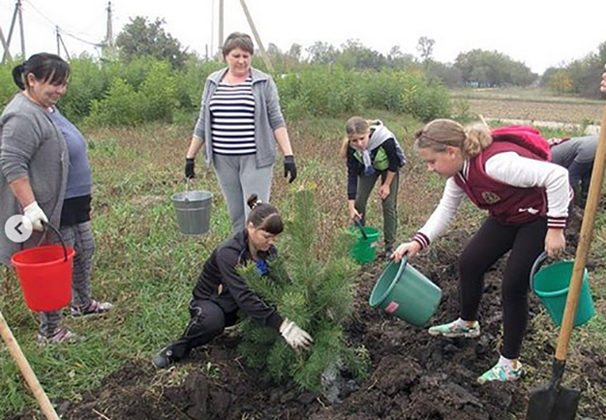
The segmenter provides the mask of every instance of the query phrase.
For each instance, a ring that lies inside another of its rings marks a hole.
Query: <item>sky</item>
[[[273,42],[282,51],[287,51],[293,43],[300,44],[304,50],[319,41],[339,47],[350,39],[387,56],[393,46],[399,46],[401,52],[419,57],[417,46],[420,37],[434,39],[433,59],[446,63],[453,63],[459,53],[477,49],[500,52],[524,64],[536,73],[541,74],[550,66],[561,66],[598,51],[598,46],[606,40],[604,21],[606,14],[606,0],[577,0],[573,2],[556,2],[552,0],[510,0],[503,2],[484,0],[419,0],[413,3],[399,0],[245,0],[264,47]],[[60,28],[61,38],[71,56],[76,56],[85,51],[98,56],[101,50],[93,45],[102,41],[106,37],[108,0],[21,0],[26,56],[43,51],[58,53],[56,27]],[[195,50],[201,57],[218,49],[218,16],[219,0],[112,0],[111,5],[114,38],[135,16],[142,16],[153,22],[158,18],[165,20],[163,28],[191,52]],[[239,0],[224,0],[224,38],[233,31],[252,33]],[[6,40],[11,26],[16,0],[0,0],[0,28]],[[9,50],[13,56],[21,53],[21,41],[18,23],[14,28]]]

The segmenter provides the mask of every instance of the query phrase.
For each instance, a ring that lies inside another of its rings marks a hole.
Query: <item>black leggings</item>
[[[505,225],[489,217],[470,240],[463,251],[459,261],[460,279],[461,319],[470,321],[478,319],[478,309],[483,291],[485,272],[507,252],[511,250],[504,273],[501,289],[504,339],[501,354],[508,359],[518,359],[528,320],[528,299],[530,270],[536,258],[544,249],[544,240],[547,228],[545,218],[531,223],[519,225]]]
[[[173,353],[172,358],[175,360],[179,360],[187,356],[193,348],[203,345],[209,342],[214,338],[222,333],[226,327],[234,325],[238,321],[237,311],[227,313],[216,303],[209,300],[200,300],[192,299],[189,304],[189,308],[191,319],[185,331],[181,337],[169,346]]]

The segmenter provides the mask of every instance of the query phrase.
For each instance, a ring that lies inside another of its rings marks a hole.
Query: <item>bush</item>
[[[144,121],[155,121],[172,122],[173,114],[178,107],[176,78],[173,75],[169,62],[155,62],[141,85],[139,92],[139,96],[143,102],[143,114],[142,116]]]
[[[100,100],[93,100],[91,104],[91,111],[90,116],[84,121],[88,124],[95,125],[135,125],[143,121],[144,100],[143,96],[139,93],[123,79],[117,78],[113,82],[105,98]]]
[[[4,108],[12,98],[19,90],[13,80],[12,74],[12,70],[18,63],[13,61],[9,61],[0,66],[0,109]]]
[[[364,109],[374,109],[395,112],[406,112],[418,118],[426,120],[441,116],[450,116],[450,103],[447,89],[438,82],[429,82],[422,72],[399,72],[388,70],[378,72],[374,71],[359,72],[355,71],[346,71],[337,66],[331,67],[313,66],[298,74],[291,74],[278,81],[282,105],[288,118],[297,118],[307,115],[336,117],[359,113]]]
[[[400,81],[403,87],[402,101],[403,105],[403,110],[421,121],[427,122],[433,119],[443,117],[449,117],[451,114],[451,108],[448,90],[438,82],[428,82],[425,76],[420,73],[414,73],[408,74],[400,73]]]
[[[399,113],[403,111],[403,104],[401,98],[403,88],[398,76],[398,72],[389,71],[375,72],[370,71],[360,74],[360,83],[363,93],[363,106],[367,108],[386,110]]]
[[[224,63],[213,61],[200,62],[191,56],[186,62],[183,69],[175,74],[177,90],[176,94],[179,106],[183,111],[188,111],[199,110],[202,93],[206,79],[212,72],[224,67]]]
[[[67,92],[58,104],[62,112],[67,118],[76,123],[82,120],[89,115],[91,108],[91,104],[93,100],[102,98],[104,93],[108,88],[110,84],[107,73],[103,71],[102,66],[98,63],[88,56],[82,56],[70,61],[71,71]]]

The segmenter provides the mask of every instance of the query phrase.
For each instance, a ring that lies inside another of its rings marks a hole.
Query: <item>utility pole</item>
[[[218,36],[218,47],[219,51],[221,51],[223,47],[224,39],[224,0],[219,0],[219,9]]]
[[[100,44],[101,48],[101,54],[103,58],[108,59],[115,59],[117,54],[116,53],[113,32],[113,28],[112,21],[113,23],[112,12],[112,6],[111,1],[108,1],[108,5],[106,9],[107,13],[106,35],[104,41]]]
[[[274,70],[270,60],[264,47],[253,21],[248,9],[245,3],[245,0],[240,0],[241,5],[245,14],[258,46],[261,53],[263,59],[268,71],[272,74],[274,73]]]
[[[19,21],[20,29],[21,44],[21,48],[23,60],[24,60],[28,57],[26,57],[25,47],[24,30],[22,12],[21,0],[17,0],[17,5]]]
[[[21,40],[21,50],[24,61],[26,59],[25,48],[24,32],[22,14],[22,9],[21,0],[17,0],[14,11],[7,39],[5,41],[2,35],[2,43],[4,47],[4,52],[2,62],[3,63],[7,60],[11,59],[9,48],[12,37],[13,32],[16,22],[17,17],[19,17],[20,32]]]
[[[60,34],[60,30],[59,26],[56,26],[57,49],[57,55],[61,56],[61,46],[62,46],[66,56],[68,62],[70,60],[70,56],[68,51],[63,41],[63,39]]]
[[[8,49],[8,45],[6,42],[6,40],[2,31],[1,26],[0,28],[0,41],[4,50],[4,52],[3,56],[8,53],[8,57],[9,61],[11,59],[9,50]]]
[[[113,40],[112,18],[111,0],[110,2],[109,0],[107,9],[106,9],[108,14],[107,19],[106,38],[105,42],[108,47],[114,47]]]
[[[56,37],[57,51],[57,55],[61,56],[60,49],[60,36],[59,27],[57,24],[55,29],[56,33]]]

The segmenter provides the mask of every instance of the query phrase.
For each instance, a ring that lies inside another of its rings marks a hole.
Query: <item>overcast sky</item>
[[[402,52],[419,56],[416,46],[419,38],[425,36],[435,41],[433,59],[451,64],[459,54],[476,48],[504,53],[514,60],[525,63],[532,71],[540,74],[549,66],[559,66],[597,52],[598,46],[605,41],[606,0],[582,0],[559,2],[551,0],[510,0],[503,2],[484,0],[420,0],[413,2],[398,0],[245,0],[265,48],[271,42],[286,52],[294,42],[302,45],[304,50],[319,40],[339,47],[350,38],[386,55],[397,44]],[[71,54],[76,55],[86,50],[98,56],[100,50],[91,45],[104,40],[107,24],[107,0],[22,0],[26,56],[41,51],[57,52],[56,25],[61,29],[63,42]],[[157,18],[165,19],[164,29],[191,51],[196,51],[203,57],[207,50],[218,48],[218,0],[112,0],[114,37],[135,16],[145,16],[152,22]],[[224,0],[224,37],[235,30],[251,33],[239,0]],[[0,28],[7,39],[16,0],[0,0]],[[22,50],[19,29],[16,25],[10,45],[11,55],[19,54]]]

